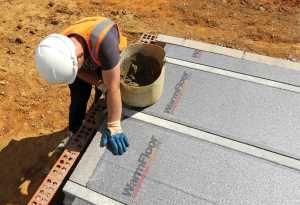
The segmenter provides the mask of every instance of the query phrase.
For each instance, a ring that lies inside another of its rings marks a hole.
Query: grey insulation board
[[[78,168],[74,170],[71,176],[70,175],[70,180],[71,180],[76,183],[80,184],[85,187],[87,183],[91,174],[96,166],[95,162],[96,162],[100,159],[102,155],[105,150],[105,148],[100,146],[101,133],[97,132],[92,140],[85,153],[82,157],[77,166]]]
[[[240,73],[254,76],[262,78],[276,81],[294,85],[296,86],[300,86],[300,71],[298,70],[288,69],[270,65],[233,57],[227,56],[221,54],[211,53],[206,51],[202,51],[197,49],[189,48],[176,45],[167,44],[165,47],[166,55],[169,57],[209,66]]]
[[[99,161],[88,183],[86,188],[126,204],[141,204],[145,205],[160,204],[166,205],[170,204],[229,205],[241,204],[246,205],[255,205],[259,204],[270,205],[295,205],[300,203],[300,192],[299,188],[300,176],[298,171],[282,166],[213,144],[182,134],[133,119],[125,119],[122,124],[129,137],[130,143],[130,149],[122,156],[114,156],[107,149]]]
[[[142,112],[198,129],[269,150],[300,159],[299,154],[300,140],[299,136],[300,128],[300,95],[296,93],[246,81],[183,67],[171,64],[166,64],[166,74],[163,95],[157,103],[141,111]]]
[[[77,198],[76,197],[72,203],[72,205],[93,205],[93,204],[81,199]]]

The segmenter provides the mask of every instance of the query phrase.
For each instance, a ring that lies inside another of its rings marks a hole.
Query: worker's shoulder
[[[111,27],[103,39],[104,44],[106,42],[115,41],[119,41],[120,35],[119,37],[119,33],[116,23],[115,25]]]
[[[111,69],[118,64],[120,56],[119,45],[119,33],[117,27],[113,26],[108,32],[100,45],[99,51],[99,59],[103,66],[105,70]]]

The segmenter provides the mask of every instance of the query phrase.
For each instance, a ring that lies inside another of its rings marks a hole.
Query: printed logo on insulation
[[[147,147],[143,153],[141,153],[138,159],[138,165],[131,179],[130,180],[126,185],[123,190],[122,194],[128,197],[133,197],[131,198],[136,199],[140,190],[141,190],[145,178],[148,174],[152,165],[153,165],[156,159],[159,149],[161,143],[158,139],[153,136],[152,136],[150,141],[149,142]]]
[[[194,50],[193,54],[192,55],[193,58],[198,58],[199,60],[202,56],[202,54],[201,50]]]
[[[172,114],[174,113],[180,101],[186,90],[188,82],[190,81],[191,77],[191,73],[187,73],[185,70],[180,80],[176,85],[175,87],[175,91],[170,101],[167,105],[164,110],[165,113]]]

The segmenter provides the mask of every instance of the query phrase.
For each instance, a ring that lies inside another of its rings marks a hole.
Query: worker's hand
[[[107,123],[107,127],[104,128],[102,132],[101,146],[105,146],[107,145],[110,150],[116,155],[122,155],[125,151],[126,153],[127,148],[129,145],[127,136],[123,133],[120,125],[120,121],[116,121],[116,122]]]

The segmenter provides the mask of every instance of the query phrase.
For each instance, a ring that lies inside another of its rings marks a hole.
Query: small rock
[[[122,10],[122,15],[127,15],[128,12],[126,10]]]
[[[263,12],[267,10],[262,6],[261,7],[260,5],[259,10]]]
[[[24,27],[20,24],[18,24],[16,28],[18,30],[20,30]]]
[[[0,72],[7,72],[7,70],[5,70],[5,69],[0,67]]]
[[[4,96],[5,94],[5,92],[3,90],[1,93],[0,91],[0,95]]]
[[[97,1],[92,1],[94,0],[90,1],[90,4],[94,5],[101,6],[101,3]]]
[[[3,81],[5,80],[1,81],[0,80],[0,85],[6,85],[7,83],[7,81]]]
[[[23,91],[22,90],[20,94],[21,96],[22,97],[26,97],[26,93]]]
[[[241,2],[239,2],[243,5],[247,5],[248,3],[249,5],[248,0],[241,0]]]
[[[115,16],[119,15],[119,11],[113,11],[115,10],[111,11],[111,14]]]
[[[75,13],[67,7],[65,6],[57,6],[56,11],[58,13],[66,14],[71,15]]]
[[[15,43],[19,44],[23,44],[24,42],[24,40],[22,38],[18,37],[15,39]]]
[[[15,39],[10,37],[8,37],[8,42],[10,43],[14,43],[15,41]]]
[[[50,24],[51,23],[53,25],[58,25],[59,23],[59,21],[57,20],[51,20]]]
[[[50,1],[48,4],[49,7],[53,7],[54,6],[54,2]]]
[[[287,59],[291,61],[296,62],[297,60],[293,55],[289,55]]]
[[[223,0],[221,1],[225,4],[227,4],[227,0]]]
[[[30,30],[29,33],[33,35],[37,33],[33,30]]]
[[[285,12],[289,11],[287,7],[281,6],[279,9],[280,12]]]
[[[12,50],[9,49],[6,53],[10,55],[16,54],[16,52]]]

